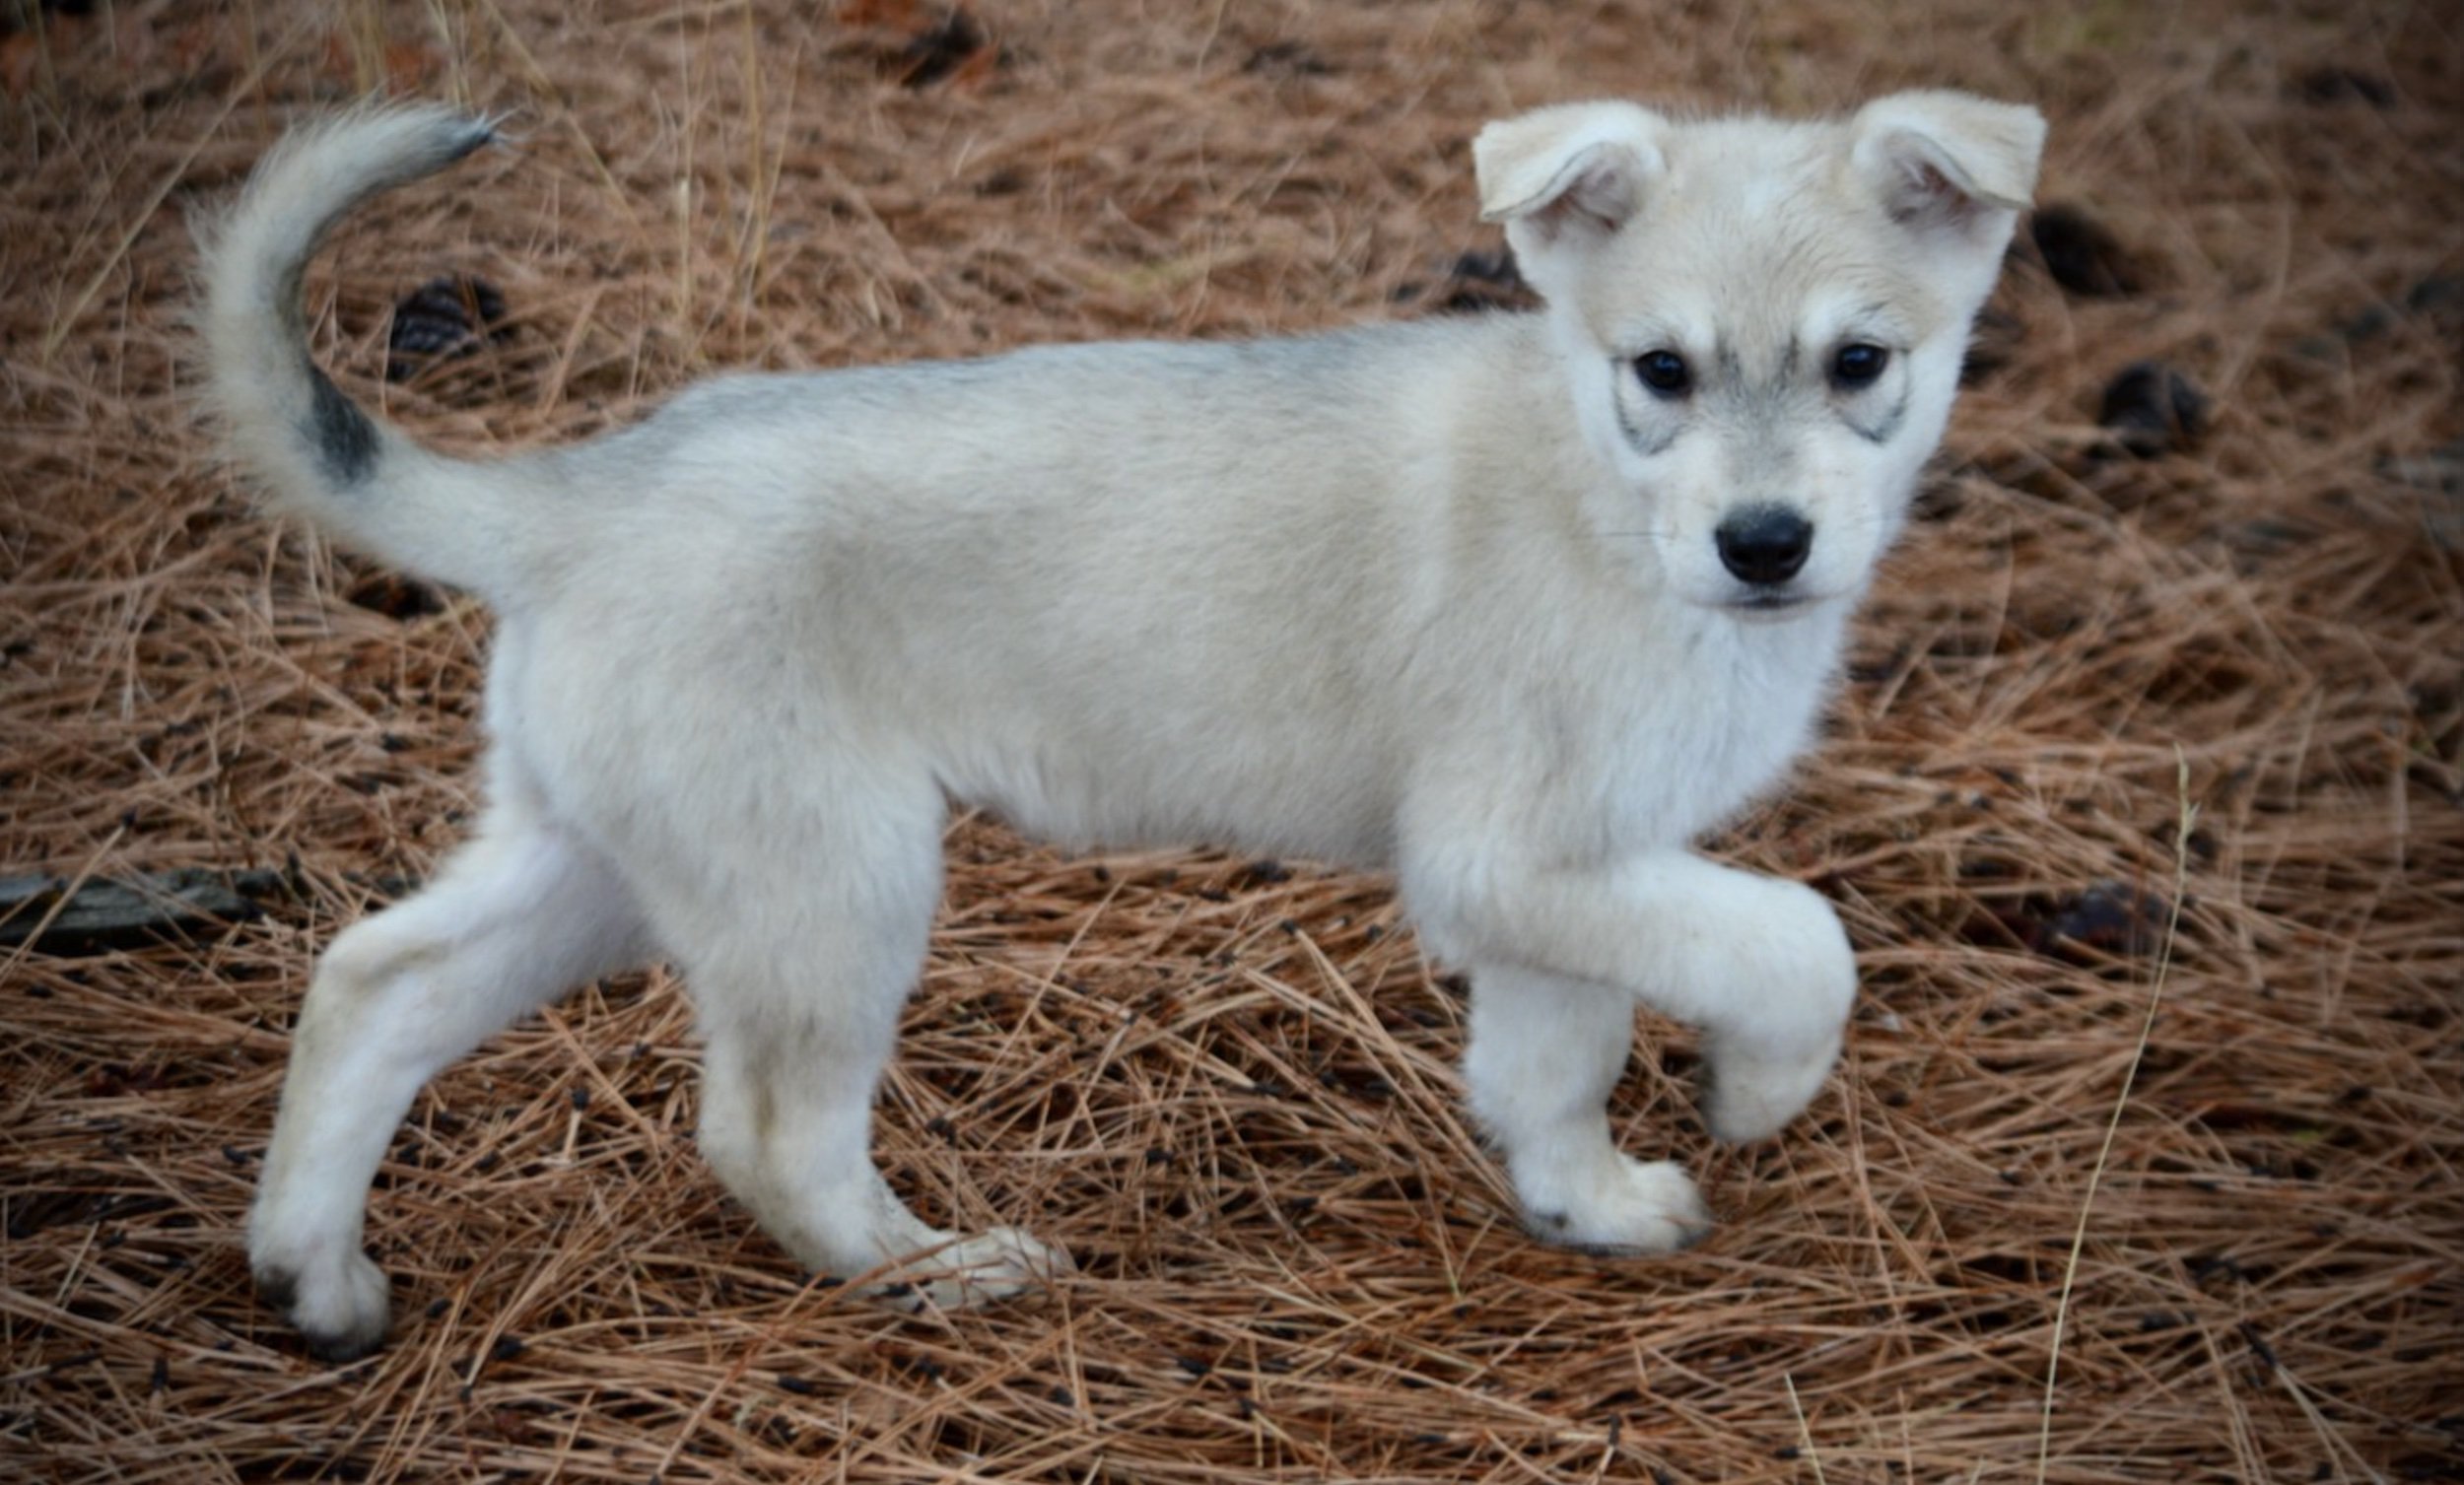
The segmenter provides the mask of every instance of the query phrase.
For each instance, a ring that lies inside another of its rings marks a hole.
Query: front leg
[[[1602,1251],[1660,1254],[1686,1247],[1709,1230],[1710,1217],[1691,1180],[1673,1162],[1641,1163],[1617,1151],[1604,1111],[1633,1041],[1633,997],[1623,989],[1495,963],[1474,965],[1465,1074],[1471,1107],[1503,1158],[1531,1233],[1544,1240]]]
[[[1822,897],[1804,886],[1716,865],[1686,851],[1669,850],[1638,856],[1603,869],[1518,869],[1492,861],[1425,862],[1405,880],[1433,946],[1444,956],[1540,976],[1623,990],[1664,1013],[1705,1030],[1706,1121],[1715,1137],[1738,1142],[1772,1135],[1810,1103],[1836,1060],[1855,988],[1854,955],[1835,913]],[[1621,1057],[1627,1037],[1614,1038]]]

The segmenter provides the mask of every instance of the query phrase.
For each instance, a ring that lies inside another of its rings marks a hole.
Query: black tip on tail
[[[495,120],[483,117],[471,118],[462,138],[457,141],[445,163],[448,165],[458,162],[486,146],[500,142],[502,137],[497,130]]]

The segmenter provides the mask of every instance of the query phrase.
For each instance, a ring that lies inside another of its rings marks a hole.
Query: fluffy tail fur
[[[304,265],[340,218],[373,197],[444,169],[496,137],[489,122],[435,105],[363,108],[291,133],[266,157],[204,249],[204,333],[210,400],[225,421],[233,453],[267,487],[276,507],[309,518],[341,539],[408,571],[493,596],[514,587],[528,544],[517,485],[490,466],[434,455],[377,422],[344,396],[309,358],[301,298]]]

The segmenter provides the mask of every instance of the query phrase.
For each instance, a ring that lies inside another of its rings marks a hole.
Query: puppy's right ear
[[[1551,252],[1610,236],[1638,211],[1650,187],[1668,169],[1659,141],[1669,124],[1660,115],[1627,102],[1608,101],[1552,106],[1486,125],[1472,143],[1482,220],[1506,223],[1509,238],[1529,270]]]

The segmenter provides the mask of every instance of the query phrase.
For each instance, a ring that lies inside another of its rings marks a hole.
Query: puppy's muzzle
[[[1754,596],[1764,597],[1802,571],[1812,552],[1814,533],[1814,525],[1794,509],[1778,505],[1755,505],[1740,509],[1723,520],[1714,533],[1717,549],[1725,569],[1742,581],[1767,591]]]

